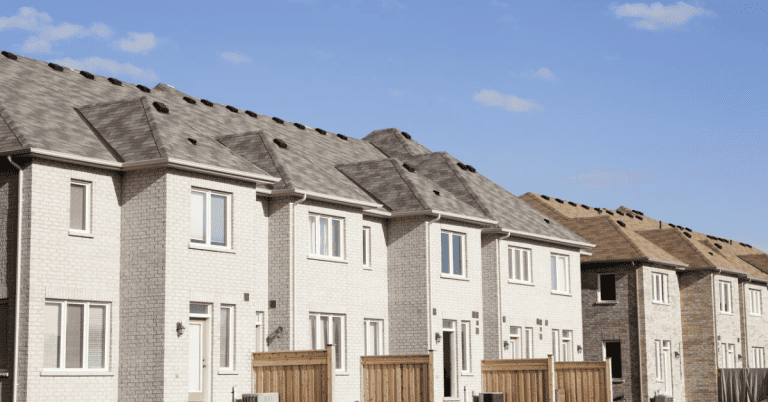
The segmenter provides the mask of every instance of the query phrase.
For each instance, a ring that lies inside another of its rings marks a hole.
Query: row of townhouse
[[[253,352],[320,349],[335,343],[334,401],[360,400],[360,355],[434,354],[434,391],[439,400],[462,400],[481,391],[481,359],[540,358],[554,353],[560,360],[583,360],[587,356],[582,323],[581,260],[594,245],[446,153],[432,152],[398,129],[376,130],[361,140],[195,98],[164,84],[149,88],[3,52],[0,68],[0,277],[0,401],[228,401],[250,390]]]
[[[658,394],[671,395],[675,401],[714,401],[718,399],[717,368],[765,368],[765,351],[768,346],[768,318],[764,306],[768,282],[768,255],[747,244],[697,232],[682,226],[656,220],[623,206],[615,210],[594,207],[528,192],[520,198],[597,246],[582,261],[581,269],[585,360],[613,357],[614,397],[623,396],[623,401],[646,401]]]

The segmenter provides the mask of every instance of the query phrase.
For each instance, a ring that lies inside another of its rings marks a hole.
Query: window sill
[[[616,305],[619,303],[616,301],[599,301],[595,303],[593,304],[595,305]]]
[[[71,236],[76,237],[90,238],[94,238],[94,236],[92,233],[88,232],[70,229],[68,233],[70,237]]]
[[[508,279],[508,283],[511,284],[521,285],[528,286],[536,286],[531,282],[527,282],[515,280]]]
[[[341,258],[335,257],[328,257],[320,255],[308,254],[307,259],[323,261],[330,262],[346,264],[348,264],[349,263],[345,260]]]
[[[68,377],[80,376],[99,377],[110,377],[115,376],[115,372],[103,371],[81,370],[45,370],[40,372],[40,376],[61,377],[65,376]]]
[[[465,377],[474,377],[474,374],[470,373],[461,373],[460,376]]]
[[[239,373],[233,370],[228,370],[224,369],[217,372],[218,375],[239,375]]]
[[[350,376],[350,373],[348,372],[335,372],[334,375],[337,376]]]
[[[556,291],[552,290],[551,293],[551,294],[556,295],[572,297],[573,296],[569,293],[560,291]]]
[[[652,304],[663,305],[667,306],[671,306],[671,304],[667,302],[652,301]]]
[[[720,314],[729,315],[733,315],[733,312],[719,311]]]
[[[625,381],[623,379],[619,378],[613,378],[612,381],[613,384],[623,384]]]
[[[233,250],[222,246],[213,246],[195,243],[189,243],[189,249],[194,249],[201,250],[218,252],[234,254],[237,253]]]
[[[363,265],[363,269],[369,271],[373,271],[373,268],[372,267],[364,266]]]
[[[761,315],[763,314],[757,314],[749,313],[750,316],[759,317],[763,316]]]
[[[451,275],[441,274],[440,278],[449,279],[464,281],[469,281],[469,279],[464,277],[455,276]]]

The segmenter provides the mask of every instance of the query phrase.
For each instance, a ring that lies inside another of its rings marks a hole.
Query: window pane
[[[205,235],[205,213],[206,215],[205,206],[205,193],[192,192],[191,205],[191,237],[192,241],[205,243],[206,240]]]
[[[515,252],[515,258],[514,262],[515,268],[515,279],[519,280],[522,278],[521,271],[521,269],[520,250],[516,249]]]
[[[528,266],[530,255],[530,251],[523,251],[522,254],[522,272],[523,278],[522,276],[523,281],[529,281],[529,266]]]
[[[211,244],[220,245],[226,245],[227,240],[226,225],[226,203],[227,199],[225,196],[215,195],[211,194]]]
[[[333,230],[333,256],[340,257],[341,244],[341,222],[338,220],[332,220]]]
[[[328,255],[329,242],[328,225],[328,218],[320,218],[320,255]]]
[[[511,279],[515,279],[514,274],[514,260],[513,256],[515,251],[511,248],[509,248],[508,251],[508,258],[509,278]]]
[[[89,325],[88,348],[88,368],[105,368],[105,330],[106,306],[89,306]]]
[[[462,357],[462,371],[468,371],[468,338],[467,329],[468,325],[465,323],[462,324],[461,333]]]
[[[607,274],[605,275],[600,275],[600,297],[602,301],[616,301],[615,282],[615,275],[611,274]]]
[[[566,259],[563,257],[558,257],[558,262],[557,260],[558,266],[558,290],[566,292],[568,289],[568,283],[567,268]]]
[[[551,266],[552,284],[552,288],[553,290],[557,290],[558,282],[557,284],[556,264],[556,259],[553,255],[551,258]]]
[[[379,322],[372,322],[373,336],[373,355],[380,355],[381,351],[379,350],[380,336],[380,331]]]
[[[368,234],[366,228],[364,228],[362,234],[363,243],[362,247],[363,261],[363,265],[368,265],[367,256],[367,236]]]
[[[319,349],[325,349],[329,343],[330,338],[329,337],[329,318],[326,316],[321,316],[320,318],[322,326],[320,337],[321,344]]]
[[[441,233],[441,245],[442,267],[442,273],[450,274],[450,235],[446,233]]]
[[[85,224],[86,212],[85,210],[84,212],[86,200],[86,185],[71,184],[70,220],[70,228],[80,230],[86,230]]]
[[[83,338],[83,324],[84,306],[71,304],[67,306],[67,318],[66,339],[65,356],[66,368],[82,368]]]
[[[312,315],[310,317],[311,339],[311,349],[319,349],[317,342],[317,325],[316,316]]]
[[[230,358],[229,354],[231,345],[230,344],[230,336],[229,332],[230,324],[230,308],[222,308],[221,311],[220,334],[220,367],[228,367]]]
[[[61,315],[61,306],[58,304],[46,303],[45,307],[44,364],[44,368],[58,368],[59,366],[60,347],[61,337],[60,329]]]
[[[622,378],[621,353],[621,347],[620,342],[605,342],[605,353],[607,358],[611,358],[612,374],[613,378]]]
[[[318,252],[317,248],[316,247],[316,217],[314,216],[309,216],[309,224],[310,230],[309,234],[310,246],[310,253],[317,254]]]
[[[462,240],[461,236],[453,235],[453,270],[455,275],[462,275],[462,244],[461,240]]]
[[[343,345],[342,344],[342,332],[341,317],[333,317],[333,332],[335,348],[336,368],[341,370],[343,361],[342,356]]]
[[[368,321],[364,321],[364,354],[367,355],[371,355],[371,346],[370,344],[371,340],[371,336],[369,335],[370,327],[369,329],[370,324]]]

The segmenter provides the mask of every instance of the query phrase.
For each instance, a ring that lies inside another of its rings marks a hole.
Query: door
[[[190,319],[189,330],[188,328],[189,338],[189,401],[207,401],[210,367],[208,353],[208,339],[207,320]]]
[[[456,368],[454,363],[455,359],[455,341],[454,337],[455,331],[455,321],[445,320],[443,322],[443,347],[444,395],[446,397],[451,397],[455,396],[453,392],[455,388]]]
[[[664,366],[664,375],[665,391],[665,395],[673,396],[672,380],[671,357],[671,341],[664,341],[662,351],[662,363]]]

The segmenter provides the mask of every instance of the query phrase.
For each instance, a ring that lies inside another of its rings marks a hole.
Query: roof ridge
[[[403,175],[401,169],[405,169],[402,166],[402,162],[395,158],[389,158],[389,162],[393,164],[393,166],[398,174],[414,196],[422,207],[425,209],[429,209],[426,202],[418,195],[414,189],[415,185],[410,179],[406,179]]]
[[[521,198],[527,194],[531,194],[530,198],[534,200],[539,204],[543,206],[554,213],[557,217],[565,221],[575,219],[582,219],[599,217],[603,215],[596,215],[588,217],[580,217],[576,216],[572,218],[568,217],[551,207],[549,204],[542,201],[536,196],[539,195],[532,192],[529,192],[518,198]]]
[[[268,143],[268,141],[265,141],[264,137],[266,133],[262,131],[256,134],[262,142],[266,151],[282,180],[285,184],[287,189],[294,188],[295,190],[295,186],[292,179],[290,179],[287,169],[283,165],[282,161],[278,161]]]
[[[8,129],[14,136],[19,144],[19,147],[23,149],[25,147],[18,135],[12,128],[3,115],[3,112],[6,111],[5,107],[3,106],[1,102],[0,103],[0,118],[2,118],[3,122],[8,128]]]
[[[159,132],[156,136],[153,126],[157,123],[154,123],[153,119],[151,120],[147,111],[147,106],[144,101],[147,99],[146,96],[141,96],[140,101],[142,104],[144,113],[147,120],[147,124],[149,128],[151,134],[155,143],[161,158],[167,158],[168,154],[165,148],[165,144],[160,141],[158,137],[159,137]]]
[[[444,151],[438,152],[432,152],[439,154],[451,171],[456,177],[467,192],[474,201],[477,206],[480,207],[480,211],[487,217],[492,218],[492,216],[489,212],[487,208],[475,197],[473,192],[468,188],[466,183],[456,171],[452,165],[446,158],[447,158],[448,153]]]
[[[617,231],[630,245],[637,253],[644,257],[649,257],[640,250],[637,244],[623,232],[619,226],[614,220],[607,216],[601,216],[608,220],[611,224]],[[630,230],[632,229],[627,229]]]

